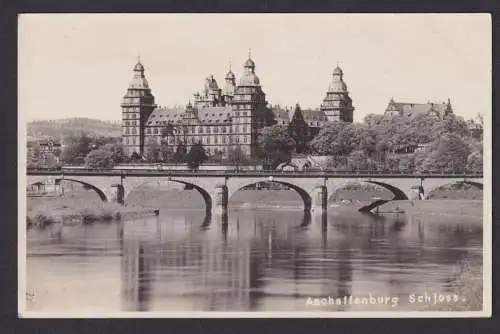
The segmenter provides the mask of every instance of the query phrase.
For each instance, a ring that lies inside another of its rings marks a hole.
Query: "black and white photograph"
[[[492,38],[489,14],[55,14],[21,14],[18,18],[18,245],[18,311],[21,317],[57,318],[120,317],[219,318],[242,317],[375,317],[491,317],[491,251],[492,241],[491,194]]]

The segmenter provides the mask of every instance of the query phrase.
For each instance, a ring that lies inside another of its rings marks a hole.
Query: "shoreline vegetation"
[[[37,227],[42,228],[57,224],[69,225],[86,224],[90,224],[100,222],[110,222],[114,220],[127,219],[134,218],[146,215],[154,215],[155,209],[138,206],[122,206],[116,203],[100,203],[75,200],[71,198],[57,197],[38,199],[35,201],[31,200],[31,202],[39,202],[28,204],[27,219],[27,228]]]
[[[479,311],[483,310],[483,264],[481,259],[474,260],[469,258],[466,258],[457,263],[455,269],[450,278],[449,288],[449,292],[455,294],[459,297],[460,302],[454,303],[443,303],[429,306],[429,311]]]

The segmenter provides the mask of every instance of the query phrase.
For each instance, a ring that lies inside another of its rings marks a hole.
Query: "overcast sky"
[[[146,71],[147,78],[158,105],[185,105],[195,92],[202,90],[205,77],[212,73],[222,87],[230,60],[238,81],[250,48],[262,86],[269,103],[285,105],[300,103],[303,108],[318,108],[332,79],[332,70],[340,63],[355,109],[355,122],[370,113],[383,113],[391,96],[397,101],[423,103],[430,101],[442,102],[450,97],[456,113],[468,118],[480,113],[491,113],[491,37],[489,16],[485,14],[417,14],[409,15],[313,14],[309,15],[257,14],[179,15],[175,14],[28,14],[19,18],[19,99],[20,113],[25,120],[82,117],[116,120],[121,118],[120,103],[132,76],[132,70],[139,54]]]

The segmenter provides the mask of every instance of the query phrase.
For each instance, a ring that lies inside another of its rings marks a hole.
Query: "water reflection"
[[[309,297],[340,297],[373,293],[399,296],[428,289],[447,289],[453,265],[465,257],[480,257],[482,245],[482,230],[480,221],[436,221],[431,217],[418,217],[401,215],[383,216],[352,213],[345,215],[313,215],[300,212],[245,211],[241,210],[224,215],[207,216],[200,212],[164,212],[158,217],[146,217],[104,226],[100,225],[65,227],[57,238],[47,238],[47,234],[32,231],[28,247],[29,256],[35,259],[40,256],[50,257],[51,261],[43,263],[42,269],[47,273],[59,272],[53,268],[63,266],[70,291],[72,282],[78,281],[79,262],[59,261],[55,254],[61,257],[73,255],[89,257],[85,266],[94,266],[104,256],[118,256],[120,275],[115,277],[112,270],[102,272],[110,281],[121,286],[120,299],[121,309],[131,311],[161,310],[166,311],[193,310],[213,311],[222,310],[240,311],[263,310],[312,310],[305,303]],[[357,309],[353,305],[329,305],[317,310],[344,310]],[[102,293],[91,280],[84,282],[86,294]]]

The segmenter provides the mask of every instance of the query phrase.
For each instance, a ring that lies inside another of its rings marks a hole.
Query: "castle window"
[[[216,125],[214,128],[214,133],[218,133],[219,131],[219,129]]]
[[[210,145],[210,137],[207,137],[206,141],[208,145],[209,143]]]
[[[198,129],[198,132],[199,134],[203,134],[203,127],[200,126]]]
[[[211,133],[211,130],[209,126],[207,126],[207,130],[206,133],[209,134]]]
[[[243,139],[245,144],[246,142],[247,144],[247,138],[245,137]]]
[[[214,143],[217,144],[218,143],[217,136],[215,136],[214,139]]]
[[[150,134],[151,134],[151,129],[149,126],[147,129],[147,133]]]
[[[136,128],[132,128],[132,134],[136,134],[137,130],[136,132]]]
[[[222,138],[222,143],[225,144],[226,144],[226,138],[224,135]]]
[[[125,134],[129,134],[130,133],[129,128],[126,128],[125,130]]]
[[[129,126],[129,121],[126,121],[125,124],[127,126]]]
[[[234,113],[236,114],[234,115],[239,116],[239,112],[238,111]]]
[[[239,137],[236,137],[236,143],[239,143]]]
[[[154,129],[154,134],[158,134],[158,129],[156,126]]]
[[[224,133],[226,132],[226,130],[225,126],[221,126],[221,132]]]
[[[243,112],[243,116],[247,116],[247,112]]]
[[[126,144],[129,144],[129,137],[127,137],[125,138]]]

